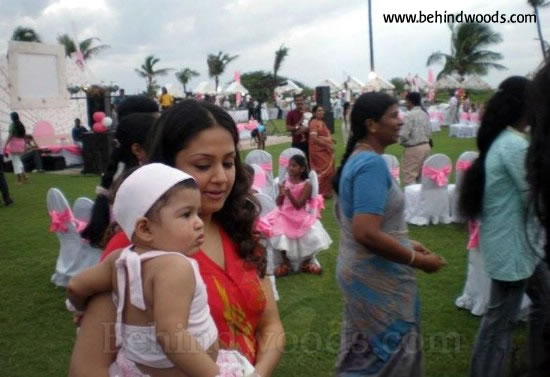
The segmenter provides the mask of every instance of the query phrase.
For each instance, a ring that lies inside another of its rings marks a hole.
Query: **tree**
[[[390,83],[394,85],[396,93],[401,93],[404,91],[405,87],[405,80],[401,78],[397,77],[393,77],[395,78],[390,79]]]
[[[147,89],[147,95],[151,96],[155,94],[158,86],[155,80],[156,76],[163,76],[173,69],[170,68],[155,69],[155,65],[161,60],[153,55],[150,55],[145,58],[145,62],[141,65],[140,69],[135,69],[136,73],[142,77],[146,79]]]
[[[212,54],[208,54],[207,59],[208,71],[210,77],[214,77],[215,81],[216,89],[218,88],[219,84],[219,76],[223,74],[227,65],[232,61],[236,59],[240,55],[230,56],[220,51],[219,51],[217,55]]]
[[[241,75],[241,82],[248,90],[252,98],[266,101],[271,100],[275,81],[274,75],[270,72],[263,71],[259,70],[259,71],[246,72]],[[292,79],[296,84],[304,90],[303,94],[307,96],[312,94],[313,90],[299,81]],[[277,79],[279,83],[284,83],[289,79],[283,76],[279,76]]]
[[[284,46],[284,45],[285,44],[281,45],[279,49],[275,51],[275,57],[273,70],[273,74],[275,82],[277,82],[277,75],[279,70],[280,70],[282,63],[284,60],[288,55],[289,48]]]
[[[101,45],[91,46],[96,41],[100,42],[100,38],[92,37],[82,40],[78,45],[81,52],[84,60],[88,60],[93,56],[110,47],[109,45],[99,44]],[[76,45],[74,40],[67,34],[63,34],[57,37],[58,42],[64,46],[66,56],[70,56],[77,51]]]
[[[175,75],[178,80],[183,86],[184,94],[187,93],[186,88],[187,83],[194,77],[198,77],[200,74],[196,71],[186,67],[182,70],[177,72],[176,73]]]
[[[536,21],[538,34],[538,38],[540,42],[542,51],[543,57],[546,62],[548,54],[542,33],[541,22],[539,15],[539,8],[542,8],[550,6],[550,2],[546,0],[527,0],[528,4],[533,7],[536,17]]]
[[[472,74],[485,75],[492,68],[500,70],[506,69],[506,67],[495,62],[502,60],[502,54],[485,49],[494,44],[500,43],[503,40],[500,34],[492,31],[488,24],[470,23],[464,23],[457,26],[453,24],[448,24],[451,31],[451,54],[445,54],[438,51],[431,54],[427,61],[427,66],[444,61],[444,66],[442,70],[437,76],[439,79],[442,75],[458,73],[461,82],[466,74]]]
[[[31,42],[36,42],[41,43],[42,41],[40,37],[34,30],[35,29],[19,26],[13,31],[12,38],[10,38],[14,41]]]

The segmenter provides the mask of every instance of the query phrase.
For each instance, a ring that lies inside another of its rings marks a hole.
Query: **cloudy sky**
[[[15,27],[20,25],[34,28],[46,43],[55,43],[58,34],[68,33],[79,38],[98,37],[111,48],[93,59],[89,64],[92,75],[89,82],[116,82],[130,93],[144,90],[144,81],[133,71],[143,63],[145,56],[152,54],[160,58],[159,68],[168,67],[178,69],[189,67],[200,72],[201,76],[191,82],[191,88],[207,78],[206,55],[220,50],[240,57],[230,64],[221,81],[225,83],[232,79],[234,71],[272,70],[274,51],[283,43],[290,48],[289,56],[284,62],[280,73],[314,86],[328,77],[341,83],[348,74],[366,81],[369,70],[367,0],[224,0],[183,1],[179,0],[6,0],[0,0],[0,51],[6,51],[7,43]],[[446,24],[384,24],[383,13],[395,13],[439,12],[492,13],[497,12],[527,14],[533,12],[525,0],[501,0],[497,1],[475,0],[450,1],[424,0],[372,0],[376,72],[387,79],[416,73],[427,77],[426,61],[430,53],[436,51],[449,52],[449,32]],[[493,49],[502,53],[508,70],[491,72],[485,79],[494,86],[511,74],[525,74],[536,68],[542,59],[535,23],[520,24],[490,24],[493,29],[501,34],[504,40]],[[550,41],[550,9],[542,9],[540,20],[544,36]],[[175,77],[171,74],[158,80],[160,84],[176,83]],[[435,66],[433,71],[438,72],[441,66]]]

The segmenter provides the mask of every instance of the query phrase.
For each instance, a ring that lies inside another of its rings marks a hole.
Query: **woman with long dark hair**
[[[23,166],[22,157],[25,151],[25,139],[26,131],[25,127],[21,121],[17,112],[11,112],[10,117],[12,122],[9,128],[9,135],[6,143],[5,150],[11,155],[13,168],[15,175],[16,175],[18,184],[26,183],[28,179]]]
[[[397,142],[402,123],[400,119],[396,101],[387,94],[373,92],[361,95],[355,103],[351,115],[352,134],[348,142],[342,162],[334,181],[334,188],[338,195],[336,212],[341,226],[337,273],[337,279],[344,297],[345,308],[342,326],[340,351],[336,368],[338,376],[404,376],[419,377],[424,375],[419,323],[419,304],[415,268],[434,273],[445,265],[444,259],[430,252],[420,244],[409,239],[407,226],[404,217],[404,196],[398,184],[391,176],[381,155],[386,147]]]
[[[529,343],[531,375],[542,375],[536,373],[549,356],[542,349],[544,329],[547,324],[550,311],[550,275],[548,269],[541,261],[540,248],[536,242],[537,230],[533,213],[529,208],[525,166],[525,160],[528,144],[524,131],[527,125],[526,108],[526,97],[529,80],[523,77],[513,76],[503,81],[487,105],[477,137],[479,157],[465,174],[460,192],[459,209],[466,218],[480,221],[480,246],[486,271],[491,279],[491,289],[488,310],[482,320],[474,347],[470,372],[471,377],[495,377],[504,376],[512,337],[512,323],[520,308],[522,298],[525,291],[534,303],[530,314],[530,339]]]

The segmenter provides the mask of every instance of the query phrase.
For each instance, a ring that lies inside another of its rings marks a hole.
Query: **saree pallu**
[[[313,139],[317,136],[325,138],[331,136],[329,129],[323,121],[315,119],[313,119],[309,126],[309,158],[310,168],[317,173],[319,181],[319,193],[324,196],[328,196],[332,195],[332,179],[335,173],[334,151],[330,148],[315,143]]]

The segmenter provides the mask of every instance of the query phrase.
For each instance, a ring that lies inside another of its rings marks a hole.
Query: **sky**
[[[232,80],[235,71],[272,70],[275,51],[283,44],[291,50],[280,71],[281,75],[297,79],[312,87],[329,77],[340,83],[350,74],[366,83],[370,67],[367,0],[203,0],[199,1],[163,0],[152,1],[148,0],[0,0],[0,51],[7,51],[7,44],[15,27],[24,26],[34,28],[45,43],[55,43],[58,35],[66,33],[79,38],[97,37],[112,47],[89,61],[90,83],[116,83],[130,94],[144,91],[146,82],[134,72],[151,53],[159,58],[158,68],[173,68],[174,72],[158,79],[159,85],[178,84],[173,73],[188,66],[201,74],[188,85],[191,89],[208,78],[206,59],[208,54],[220,51],[240,57],[229,64],[220,81],[225,84]],[[384,78],[405,77],[410,73],[427,78],[426,60],[433,51],[450,52],[450,32],[446,24],[384,23],[383,14],[446,12],[484,13],[529,14],[533,12],[525,0],[508,0],[490,1],[480,0],[445,1],[429,0],[372,0],[375,72]],[[502,64],[509,68],[504,71],[491,71],[484,79],[493,87],[510,75],[526,75],[534,70],[543,61],[535,23],[511,24],[490,23],[491,28],[502,35],[503,41],[491,49],[503,54]],[[545,38],[550,40],[550,8],[540,10],[540,21]],[[443,66],[434,64],[433,69],[436,75]]]

